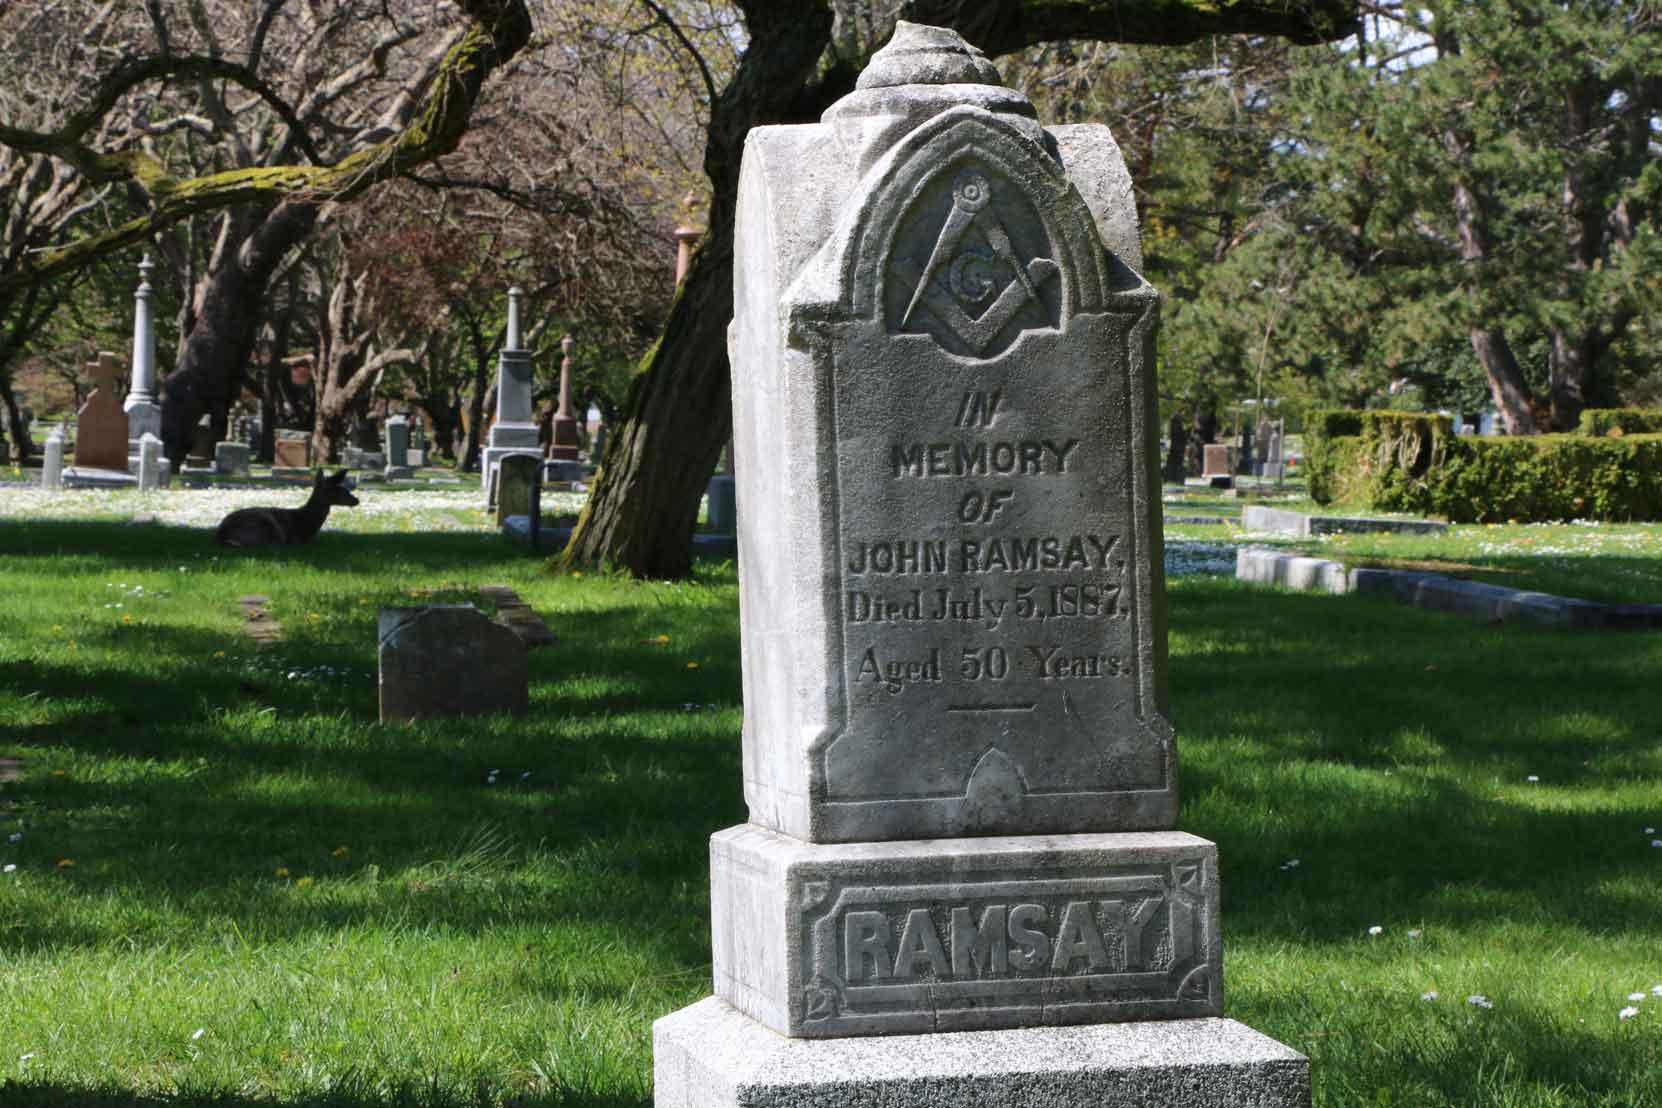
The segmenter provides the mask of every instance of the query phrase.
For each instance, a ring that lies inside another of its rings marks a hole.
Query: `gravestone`
[[[716,474],[709,482],[707,488],[707,522],[711,530],[726,534],[734,533],[737,529],[736,478],[729,474]]]
[[[489,432],[488,443],[482,454],[481,469],[487,507],[495,506],[497,495],[498,466],[503,458],[513,454],[524,454],[541,457],[538,430],[533,411],[532,364],[531,352],[521,349],[520,303],[523,292],[514,286],[508,293],[508,317],[504,345],[499,358],[495,420]]]
[[[1284,474],[1284,465],[1283,442],[1284,430],[1281,421],[1277,421],[1269,433],[1262,476],[1268,478],[1281,479]]]
[[[1203,449],[1203,458],[1202,479],[1206,481],[1214,488],[1231,488],[1234,483],[1234,449],[1226,444],[1204,444]]]
[[[534,491],[540,480],[540,471],[544,463],[537,456],[520,454],[502,458],[499,469],[499,487],[496,512],[496,521],[499,528],[509,515],[532,515],[532,502],[535,495]]]
[[[211,414],[203,414],[194,429],[191,446],[187,454],[187,462],[190,466],[206,468],[213,466],[214,452],[216,441]]]
[[[571,395],[574,337],[568,333],[561,340],[562,356],[557,409],[551,421],[551,441],[546,455],[550,461],[576,461],[579,457],[578,421],[572,410]]]
[[[61,427],[55,427],[48,435],[44,449],[42,473],[42,487],[51,490],[63,488],[63,478],[65,444]]]
[[[273,464],[275,468],[305,470],[309,462],[309,434],[299,431],[280,431],[276,432],[274,443],[274,459]]]
[[[127,472],[128,454],[127,416],[116,396],[116,379],[122,370],[117,355],[102,351],[90,369],[97,384],[77,413],[74,464],[77,469],[94,469]]]
[[[214,468],[216,473],[221,475],[246,477],[250,475],[252,448],[244,442],[229,440],[218,442],[215,448],[214,459]]]
[[[1178,830],[1174,735],[1169,720],[1153,348],[1159,296],[1143,278],[1130,178],[1109,130],[1096,124],[1040,128],[1031,104],[954,32],[902,23],[856,84],[816,125],[754,128],[746,142],[737,212],[733,360],[736,473],[747,509],[739,522],[746,824],[717,833],[710,843],[715,996],[658,1021],[653,1030],[658,1108],[869,1105],[1308,1105],[1308,1062],[1222,1015],[1217,848]]]
[[[154,490],[160,488],[162,475],[161,463],[162,459],[161,450],[162,446],[161,439],[146,430],[140,437],[137,473],[138,487],[142,490]]]
[[[378,614],[379,694],[381,721],[407,721],[442,716],[523,713],[528,705],[528,680],[524,641],[510,629],[492,621],[471,604],[381,609]]]
[[[129,389],[123,405],[128,418],[128,466],[136,471],[141,440],[145,433],[161,435],[161,408],[155,393],[155,348],[150,301],[152,292],[149,277],[156,264],[145,253],[139,262],[140,282],[135,291],[135,308]]]
[[[409,457],[410,432],[408,419],[400,414],[387,419],[384,430],[385,454],[384,462],[386,477],[410,477],[413,473]]]

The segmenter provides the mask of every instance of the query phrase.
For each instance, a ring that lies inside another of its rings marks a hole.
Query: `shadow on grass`
[[[670,973],[708,964],[707,936],[697,916],[653,925],[683,905],[666,903],[661,888],[678,881],[704,887],[708,833],[743,819],[738,753],[739,674],[730,567],[711,571],[714,588],[671,589],[612,582],[615,600],[549,618],[559,642],[530,652],[531,714],[381,725],[376,718],[374,610],[380,603],[414,603],[403,589],[449,579],[488,581],[508,569],[523,595],[537,596],[539,564],[494,552],[475,535],[335,535],[284,554],[297,566],[339,568],[341,618],[314,628],[284,612],[285,640],[258,649],[234,630],[239,556],[262,562],[275,554],[221,555],[227,630],[146,621],[129,627],[114,621],[83,637],[83,655],[0,660],[0,687],[31,692],[53,709],[39,720],[6,728],[26,761],[18,812],[27,824],[52,814],[73,836],[76,866],[58,874],[68,895],[142,904],[188,902],[190,914],[230,919],[268,940],[364,922],[423,922],[470,930],[529,920],[575,920],[624,931],[637,928]],[[489,889],[425,878],[445,871],[470,834],[484,825],[513,844],[516,867],[557,865],[575,876],[551,896],[545,883],[520,881]],[[132,574],[135,563],[176,564],[190,543],[171,528],[141,558],[130,551],[131,527],[79,524],[51,528],[101,575]],[[0,935],[0,949],[23,951],[110,941],[117,931],[69,902],[62,913],[35,913]],[[276,869],[350,882],[372,866],[385,877],[374,896],[298,897]],[[100,769],[58,778],[29,751],[47,748],[84,754]],[[20,863],[47,871],[68,846],[31,831],[20,847]],[[421,569],[389,590],[384,583],[388,562]],[[362,606],[352,603],[362,581],[380,589]],[[332,861],[332,846],[348,843],[349,861]],[[276,606],[285,600],[281,583],[268,590]]]
[[[1625,880],[1650,859],[1641,827],[1658,822],[1658,812],[1618,800],[1623,783],[1662,772],[1656,738],[1662,695],[1654,676],[1662,665],[1662,634],[1592,636],[1515,626],[1501,628],[1361,597],[1332,598],[1212,582],[1174,589],[1172,675],[1182,763],[1183,828],[1220,842],[1229,907],[1226,930],[1328,942],[1354,939],[1360,916],[1452,923],[1484,914],[1530,918],[1595,934],[1614,925],[1662,936],[1662,922]],[[1539,803],[1537,791],[1579,787],[1609,790],[1600,803]]]
[[[7,729],[26,760],[20,811],[74,838],[77,861],[56,896],[0,934],[3,951],[167,941],[180,922],[233,927],[255,943],[355,926],[441,927],[462,932],[576,922],[627,937],[629,950],[669,975],[707,966],[707,836],[741,819],[737,602],[729,568],[691,589],[617,584],[551,614],[533,564],[472,535],[330,535],[308,548],[233,556],[249,564],[338,570],[341,600],[377,588],[362,616],[311,629],[284,616],[290,639],[245,658],[283,660],[228,672],[207,662],[236,632],[164,625],[108,630],[108,645],[144,651],[145,666],[55,663],[14,655],[0,665],[0,686],[32,690],[59,706],[51,721]],[[1465,927],[1492,916],[1563,933],[1662,935],[1647,886],[1627,880],[1650,854],[1637,829],[1661,816],[1624,799],[1623,782],[1657,780],[1662,634],[1595,636],[1481,624],[1362,597],[1328,598],[1185,578],[1171,590],[1172,695],[1179,727],[1184,829],[1216,840],[1223,851],[1226,937],[1336,946],[1376,919]],[[561,641],[530,655],[534,709],[529,716],[384,727],[374,721],[374,606],[433,579],[491,580],[504,573],[544,615]],[[1472,1102],[1473,1073],[1495,1071],[1501,1047],[1528,1061],[1511,1078],[1600,1091],[1634,1070],[1596,1035],[1569,1036],[1521,1011],[1491,1021],[1508,1032],[1374,1046],[1335,1047],[1327,1103],[1370,1103],[1376,1088],[1414,1086],[1445,1102]],[[201,533],[107,525],[50,525],[67,558],[94,573],[176,562],[197,551]],[[465,1105],[454,1090],[352,1086],[285,1102],[297,1108]],[[97,1108],[146,1102],[126,1092],[46,1083],[0,1087],[0,1105]],[[508,844],[491,882],[448,881],[481,826]],[[472,1103],[612,1107],[640,1099],[567,1090],[541,1098],[482,1087]],[[29,752],[49,747],[87,756],[90,772],[56,779]],[[98,897],[115,904],[170,904],[172,913],[151,922],[85,910]],[[1309,1028],[1309,1015],[1292,992],[1258,999],[1258,1011]],[[269,1101],[185,1090],[155,1104],[243,1106]],[[33,869],[49,869],[59,845],[33,830],[22,846]],[[621,999],[633,984],[596,972],[586,991]],[[512,987],[540,995],[561,989],[557,974],[528,974]],[[273,876],[276,867],[319,877],[312,896]],[[300,666],[344,672],[342,680],[288,678]],[[1566,790],[1564,803],[1542,804],[1530,788]],[[395,589],[384,584],[388,565],[411,568]]]

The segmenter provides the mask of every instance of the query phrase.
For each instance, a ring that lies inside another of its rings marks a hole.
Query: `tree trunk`
[[[20,466],[26,463],[30,456],[32,444],[30,435],[26,427],[9,378],[0,379],[0,393],[5,401],[8,430],[8,437],[12,443],[13,463]]]
[[[691,569],[691,543],[699,502],[731,429],[731,385],[726,356],[726,321],[731,317],[732,223],[728,220],[712,223],[673,308],[665,335],[631,388],[627,416],[608,441],[593,490],[560,562],[569,567],[607,560],[640,577],[684,577]],[[665,457],[677,460],[675,465],[662,464]]]
[[[1497,326],[1490,328],[1474,326],[1469,329],[1470,343],[1486,375],[1492,401],[1501,415],[1508,435],[1533,434],[1537,431],[1531,408],[1529,391],[1519,366],[1502,329]]]
[[[251,233],[207,280],[195,326],[182,344],[178,368],[165,379],[161,404],[164,451],[176,468],[182,465],[201,414],[212,413],[216,427],[222,428],[226,413],[242,384],[263,317],[263,308],[271,275],[285,254],[312,230],[318,210],[315,204],[286,201],[260,218]]]
[[[486,403],[489,387],[487,383],[488,361],[479,357],[475,362],[465,438],[457,469],[462,472],[471,472],[479,469],[483,444]]]
[[[1509,435],[1534,434],[1537,430],[1530,403],[1530,392],[1502,328],[1485,297],[1480,270],[1488,255],[1488,243],[1481,199],[1470,180],[1470,158],[1472,142],[1469,136],[1450,128],[1441,138],[1455,170],[1453,201],[1465,273],[1461,286],[1472,312],[1468,332],[1472,347],[1485,373],[1491,396]],[[1451,40],[1441,44],[1446,53],[1457,49]]]
[[[805,86],[830,38],[833,17],[827,3],[767,4],[750,0],[742,4],[751,40],[729,85],[712,104],[704,165],[713,187],[708,231],[694,253],[689,272],[674,301],[662,339],[646,356],[631,389],[624,416],[609,438],[597,480],[559,564],[569,567],[606,562],[646,577],[683,577],[691,570],[691,540],[699,501],[731,431],[731,383],[725,331],[732,314],[734,218],[744,137],[755,125],[816,117],[831,86],[823,83],[804,104]],[[852,83],[852,73],[833,77],[837,91]]]

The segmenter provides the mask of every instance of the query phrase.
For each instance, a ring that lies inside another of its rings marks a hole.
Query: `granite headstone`
[[[380,718],[383,722],[448,716],[524,712],[528,704],[528,681],[525,644],[513,631],[491,620],[470,603],[409,608],[381,608],[378,615],[379,691]]]
[[[1223,1019],[1216,847],[1177,830],[1176,752],[1167,706],[1162,543],[1152,351],[1159,297],[1143,277],[1130,180],[1112,135],[1098,124],[1041,128],[1031,104],[954,32],[902,23],[856,84],[815,126],[758,127],[749,134],[741,172],[732,335],[744,704],[743,765],[750,822],[711,839],[715,1000],[661,1019],[654,1027],[658,1105],[994,1104],[1042,1071],[1043,1091],[1009,1103],[1141,1105],[1134,1059],[1058,1025],[1133,1020],[1154,1043],[1209,1059],[1205,1074],[1183,1078],[1187,1106],[1231,1104],[1249,1086],[1261,1108],[1308,1104],[1308,1072],[1298,1056]],[[977,1034],[977,1064],[919,1086],[920,1032]],[[1266,1075],[1270,1053],[1297,1072],[1279,1085]]]

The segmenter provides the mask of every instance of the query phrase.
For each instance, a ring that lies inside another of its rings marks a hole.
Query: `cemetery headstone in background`
[[[385,475],[389,478],[410,477],[413,473],[409,458],[409,446],[410,436],[409,423],[406,417],[396,414],[386,421],[384,432],[385,450]]]
[[[753,129],[742,166],[735,266],[734,439],[745,513],[739,524],[747,822],[711,839],[715,996],[660,1020],[653,1029],[658,1108],[869,1105],[1303,1106],[1309,1103],[1308,1060],[1222,1014],[1217,848],[1178,831],[1174,736],[1168,721],[1162,549],[1152,357],[1158,295],[1143,278],[1130,178],[1109,130],[1097,124],[1040,128],[1031,104],[953,32],[903,23],[857,83],[816,125]]]
[[[187,462],[191,467],[212,468],[216,441],[211,414],[204,414],[198,422],[194,430],[191,447],[187,455]]]
[[[509,515],[531,516],[535,486],[539,483],[542,460],[532,455],[511,455],[502,459],[499,466],[499,488],[497,501],[496,518],[499,527]]]
[[[1230,479],[1233,474],[1233,448],[1226,444],[1204,444],[1203,449],[1203,466],[1202,477],[1215,483],[1218,478]]]
[[[384,722],[445,716],[524,712],[528,705],[528,680],[525,643],[514,631],[489,619],[472,604],[380,609],[378,619],[380,719]]]
[[[275,435],[273,468],[306,471],[309,460],[309,435],[300,431],[286,431],[278,430]]]
[[[150,307],[151,289],[148,277],[155,264],[146,253],[139,264],[140,282],[135,291],[135,307],[131,371],[129,389],[123,406],[128,418],[129,464],[136,463],[139,451],[139,443],[145,433],[161,435],[161,409],[155,398],[155,373],[154,340]]]
[[[562,356],[557,409],[551,424],[551,442],[546,456],[553,461],[577,461],[579,454],[578,423],[571,404],[571,378],[573,367],[573,350],[575,341],[572,335],[568,334],[561,339]]]
[[[488,508],[495,505],[497,494],[498,465],[504,457],[517,453],[541,457],[537,424],[534,419],[532,379],[533,366],[530,352],[521,348],[520,302],[523,292],[515,286],[508,291],[508,317],[504,346],[499,355],[496,413],[482,461],[482,475]]]
[[[46,489],[60,489],[63,483],[62,476],[64,465],[65,442],[61,427],[55,427],[48,435],[44,449],[42,473],[42,486]]]
[[[161,486],[161,456],[162,442],[156,435],[147,431],[140,436],[138,467],[137,475],[139,488],[146,490],[155,490]]]
[[[214,468],[217,475],[249,477],[252,448],[242,441],[224,440],[215,445]]]
[[[110,470],[126,473],[128,464],[128,425],[127,416],[116,396],[116,381],[121,371],[119,359],[112,353],[102,351],[90,370],[97,384],[77,413],[74,464],[77,468]]]

